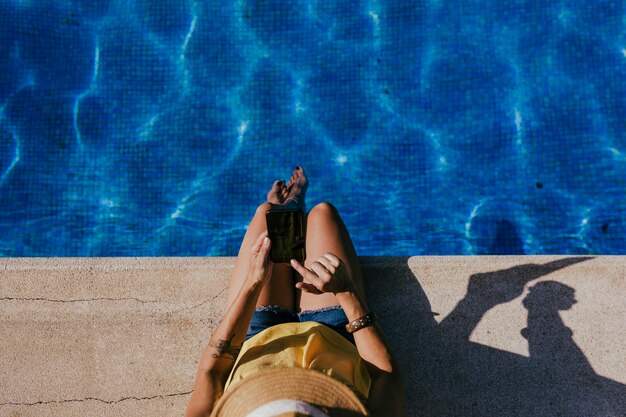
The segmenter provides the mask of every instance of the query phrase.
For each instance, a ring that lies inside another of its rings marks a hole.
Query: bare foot
[[[305,195],[308,184],[308,180],[303,169],[298,166],[292,171],[292,175],[286,187],[288,193],[286,198],[284,200],[284,204],[294,204],[306,213],[305,200]]]
[[[267,201],[273,204],[285,204],[286,192],[288,196],[288,194],[286,190],[287,188],[284,181],[276,180],[267,194]]]
[[[289,195],[289,190],[286,185],[284,181],[283,182],[284,186],[283,186],[281,194],[282,198],[282,201],[286,200]]]

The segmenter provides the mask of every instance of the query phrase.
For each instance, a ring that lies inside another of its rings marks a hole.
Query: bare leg
[[[367,309],[362,274],[354,247],[348,232],[335,207],[325,202],[317,205],[308,213],[306,229],[306,256],[305,265],[308,269],[311,263],[327,252],[333,253],[347,265],[360,296]],[[333,293],[315,294],[299,291],[299,296],[296,297],[297,311],[311,310],[340,305]],[[297,279],[303,280],[297,273]]]
[[[304,171],[301,167],[296,167],[292,172],[292,176],[286,185],[284,181],[275,181],[267,195],[268,202],[260,205],[257,209],[248,227],[239,251],[229,286],[227,301],[227,306],[231,304],[245,281],[248,271],[251,255],[251,247],[261,233],[267,229],[265,213],[275,205],[285,205],[303,208],[308,181]],[[277,305],[295,312],[295,296],[296,292],[294,278],[295,272],[289,264],[273,264],[272,275],[261,292],[257,302],[256,306],[271,305]]]
[[[249,225],[241,245],[229,286],[227,301],[227,307],[233,302],[237,294],[241,288],[247,276],[250,263],[251,253],[251,247],[260,234],[267,229],[265,215],[266,211],[272,208],[272,203],[263,203],[257,209]],[[294,272],[290,265],[286,264],[274,264],[272,270],[272,276],[261,292],[257,302],[257,306],[268,305],[278,305],[295,312],[294,285]]]

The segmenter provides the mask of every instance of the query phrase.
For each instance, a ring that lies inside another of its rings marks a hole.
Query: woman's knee
[[[339,217],[338,211],[331,203],[327,202],[321,202],[313,207],[308,214],[309,218],[311,216],[318,217],[316,216],[329,217]]]
[[[264,218],[265,216],[266,212],[272,208],[272,204],[268,202],[266,202],[261,204],[257,207],[255,215],[262,215]]]

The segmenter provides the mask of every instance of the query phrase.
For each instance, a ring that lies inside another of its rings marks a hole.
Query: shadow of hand
[[[513,300],[521,295],[526,284],[533,280],[573,264],[585,261],[594,257],[570,257],[553,261],[542,265],[536,264],[527,264],[515,266],[508,269],[484,273],[475,274],[470,277],[466,295],[457,305],[453,311],[439,324],[438,329],[450,339],[459,340],[469,340],[470,335],[484,314],[489,310],[499,304],[505,303]]]
[[[514,300],[521,295],[526,284],[533,280],[568,266],[592,258],[590,257],[577,257],[573,258],[567,258],[554,261],[542,265],[534,264],[527,264],[515,266],[505,270],[475,274],[470,277],[467,292],[466,298],[487,308]]]

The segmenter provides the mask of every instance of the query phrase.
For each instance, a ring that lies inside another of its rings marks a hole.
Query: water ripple
[[[8,2],[0,9],[0,181],[2,254],[9,256],[236,255],[248,221],[274,180],[287,178],[295,165],[303,165],[309,176],[308,208],[327,200],[339,208],[360,255],[551,253],[625,254],[626,130],[626,90],[623,6],[619,1],[592,8],[580,1],[540,8],[504,2],[367,0],[362,2],[251,0],[196,2],[132,0],[94,2]]]

